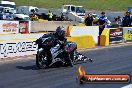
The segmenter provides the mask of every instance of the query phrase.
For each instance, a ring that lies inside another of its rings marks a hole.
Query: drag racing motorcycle
[[[50,38],[45,38],[43,42],[40,44],[39,42],[38,47],[38,48],[36,56],[36,66],[40,69],[44,69],[48,67],[57,66],[66,66],[66,59],[67,57],[65,56],[65,52],[67,52],[70,58],[71,64],[70,66],[72,67],[73,65],[74,64],[78,61],[83,59],[85,62],[87,58],[88,61],[87,57],[86,57],[82,55],[76,51],[77,47],[77,44],[74,42],[67,42],[63,50],[60,43],[59,43],[55,46],[51,48],[50,47],[51,57],[52,55],[50,63],[47,67],[48,60],[46,59],[48,59],[48,55],[47,54],[46,49],[48,46],[48,44],[51,44]],[[92,63],[92,59],[88,59],[91,61]]]

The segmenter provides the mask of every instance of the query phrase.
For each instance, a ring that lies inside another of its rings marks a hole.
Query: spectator
[[[119,15],[116,19],[115,17],[115,21],[119,28],[120,27],[122,26],[122,19]]]
[[[53,21],[57,21],[57,16],[54,14],[52,18]]]
[[[125,17],[123,17],[123,19],[122,23],[123,27],[127,27],[131,26],[131,21],[132,21],[130,16],[130,12],[126,12]]]
[[[61,21],[66,21],[66,17],[62,12],[61,17]]]
[[[93,18],[93,24],[94,26],[98,25],[99,16],[96,14],[94,13],[92,14]]]
[[[51,11],[49,9],[48,16],[48,20],[51,21],[52,21],[53,15]]]
[[[99,27],[99,34],[100,36],[105,27],[109,27],[111,23],[106,16],[105,12],[103,12],[102,11],[101,16],[98,21]]]
[[[38,20],[38,16],[35,14],[33,14],[31,18],[31,21],[37,21]]]
[[[85,25],[88,26],[92,26],[93,22],[93,18],[90,13],[89,13],[86,18],[85,21]]]

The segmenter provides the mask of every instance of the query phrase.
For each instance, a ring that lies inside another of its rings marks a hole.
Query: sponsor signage
[[[20,28],[19,29],[19,33],[23,33],[21,34],[25,33],[29,33],[28,29],[29,30],[28,26],[29,28],[29,24],[28,21],[19,21]]]
[[[132,27],[124,27],[123,30],[123,37],[125,41],[132,41]]]
[[[130,83],[131,79],[130,75],[126,74],[87,74],[84,69],[84,68],[81,67],[83,66],[79,66],[78,70],[78,74],[77,78],[80,84],[87,83],[115,83],[113,84],[118,83]]]
[[[17,21],[0,21],[0,34],[15,34],[19,32],[19,22]]]
[[[35,42],[33,41],[18,41],[16,42],[0,43],[0,58],[12,57],[16,56],[20,56],[29,55],[36,54],[37,50],[37,46]]]
[[[123,29],[122,28],[118,28],[116,29],[110,29],[110,33],[109,40],[110,44],[120,43],[123,42]]]

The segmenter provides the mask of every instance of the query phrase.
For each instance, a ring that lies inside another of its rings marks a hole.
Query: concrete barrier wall
[[[40,37],[44,34],[46,33],[34,33],[32,34],[1,34],[0,37],[0,58],[5,58],[9,57],[20,56],[36,54],[37,48],[37,46],[34,41]],[[116,28],[105,28],[100,37],[100,45],[103,46],[109,46],[110,44],[110,35],[112,40],[111,42],[115,41],[120,41],[121,39],[119,40],[118,39],[123,35],[119,35],[123,33],[124,39],[127,43],[127,41],[131,41],[132,39],[132,27],[125,27],[120,29],[123,29],[123,31],[119,30]],[[87,48],[94,48],[96,44],[94,37],[92,35],[82,36],[81,35],[77,36],[73,35],[75,36],[66,37],[68,38],[68,41],[72,41],[77,43],[78,49]],[[111,30],[111,34],[110,32]],[[122,39],[123,40],[123,37]]]
[[[68,37],[69,36],[73,37],[76,36],[89,36],[89,35],[93,37],[96,44],[98,43],[99,29],[99,27],[97,26],[69,26],[67,29],[66,33]]]
[[[35,32],[46,31],[55,31],[58,26],[64,26],[66,28],[71,25],[77,24],[77,23],[70,21],[48,21],[42,22],[36,21],[32,21],[31,24],[31,32]]]
[[[121,28],[105,28],[102,33],[100,37],[100,45],[103,46],[109,46],[111,44],[115,44],[127,42],[132,42],[132,27],[125,27]]]
[[[47,32],[43,33],[39,33],[25,34],[1,34],[0,36],[0,40],[17,40],[21,39],[23,40],[26,39],[24,40],[29,39],[36,39],[40,37],[44,34]]]
[[[77,43],[77,48],[79,49],[86,48],[84,49],[89,48],[94,48],[96,44],[92,36],[76,36],[72,37],[67,37],[68,39],[68,41],[72,41]]]
[[[100,37],[99,41],[100,39],[99,45],[104,46],[109,46],[109,41],[110,29],[109,28],[105,28],[100,36]]]
[[[0,58],[4,58],[11,57],[20,56],[29,55],[36,54],[37,48],[37,46],[34,41],[38,38],[42,36],[44,34],[42,33],[35,33],[37,34],[33,33],[35,34],[16,34],[12,35],[14,34],[10,35],[12,34],[8,35],[0,36]],[[87,48],[91,48],[95,47],[95,42],[92,36],[75,36],[77,37],[73,36],[75,37],[67,37],[68,39],[68,41],[72,41],[77,43],[78,49]],[[5,39],[3,38],[6,37]]]

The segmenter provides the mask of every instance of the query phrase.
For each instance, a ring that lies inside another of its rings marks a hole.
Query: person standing
[[[88,26],[92,26],[93,24],[93,18],[90,13],[89,13],[86,18],[85,21],[85,25]]]
[[[130,27],[131,25],[131,19],[130,12],[126,12],[125,17],[123,17],[123,19],[122,23],[123,27]]]
[[[48,20],[51,21],[52,21],[52,19],[53,15],[51,11],[49,9],[48,16]]]
[[[102,11],[101,16],[98,21],[99,27],[99,34],[100,36],[105,27],[108,27],[111,23],[106,16],[105,12],[103,12]]]
[[[36,14],[33,14],[31,17],[31,21],[38,21],[39,18],[38,17]]]
[[[120,27],[122,26],[122,19],[119,15],[115,20],[117,26]]]

